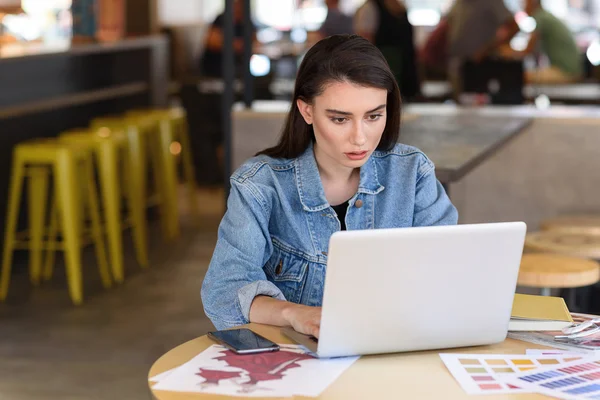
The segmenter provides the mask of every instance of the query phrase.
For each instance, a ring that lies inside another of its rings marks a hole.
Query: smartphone
[[[239,329],[228,330],[209,332],[207,336],[212,339],[218,342],[237,354],[253,354],[257,353],[278,351],[281,348],[277,344],[259,335],[248,329],[243,328]]]

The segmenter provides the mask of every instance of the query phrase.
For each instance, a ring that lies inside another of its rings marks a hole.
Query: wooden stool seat
[[[560,216],[548,219],[541,222],[541,231],[553,230],[557,230],[600,235],[600,215],[595,215],[592,214],[588,215],[570,215]]]
[[[527,235],[525,243],[525,248],[530,251],[541,252],[557,253],[570,256],[600,260],[600,235],[569,231],[556,230],[537,232]]]
[[[518,278],[518,284],[522,286],[541,288],[573,288],[591,285],[597,283],[600,279],[600,266],[596,261],[575,257],[555,254],[541,253],[531,253],[523,255]]]

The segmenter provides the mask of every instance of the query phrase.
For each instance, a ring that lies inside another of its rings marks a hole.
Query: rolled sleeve
[[[417,182],[415,198],[415,209],[413,219],[413,226],[455,225],[458,221],[458,213],[440,182],[436,178],[434,165],[430,160],[425,158],[420,167],[420,177]]]
[[[201,293],[204,310],[217,329],[223,329],[248,323],[250,307],[254,298],[259,295],[263,295],[285,300],[284,296],[275,285],[268,281],[263,268],[272,251],[272,246],[268,229],[269,209],[259,190],[250,182],[239,183],[233,179],[226,212],[219,227],[217,243],[206,275],[203,282]]]
[[[285,301],[286,299],[281,291],[272,282],[264,280],[266,281],[257,281],[249,284],[243,287],[238,290],[238,298],[242,314],[245,320],[249,321],[249,316],[251,304],[255,297],[260,296],[266,296]]]

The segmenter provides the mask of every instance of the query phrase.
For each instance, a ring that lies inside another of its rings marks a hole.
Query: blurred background
[[[461,224],[521,220],[529,224],[525,255],[541,253],[547,258],[533,258],[521,266],[518,291],[565,296],[571,310],[600,313],[599,279],[600,233],[600,0],[24,0],[0,0],[0,231],[4,234],[0,286],[0,399],[148,399],[147,372],[154,361],[168,350],[213,328],[203,311],[199,292],[225,208],[229,175],[247,158],[276,142],[292,97],[296,72],[305,53],[320,39],[336,33],[356,33],[373,42],[384,54],[398,81],[403,96],[403,121],[400,141],[420,148],[435,162],[437,174],[459,211]]]

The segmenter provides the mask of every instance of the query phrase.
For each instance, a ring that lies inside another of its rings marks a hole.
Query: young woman
[[[399,137],[401,108],[398,85],[381,52],[364,38],[353,35],[337,35],[321,40],[308,51],[298,71],[292,105],[279,143],[248,161],[232,175],[228,209],[220,225],[216,247],[201,291],[205,312],[218,329],[254,322],[280,326],[292,326],[295,330],[318,337],[329,240],[334,231],[457,224],[457,213],[436,177],[433,163],[418,149],[396,143]],[[365,275],[370,272],[365,264]]]

